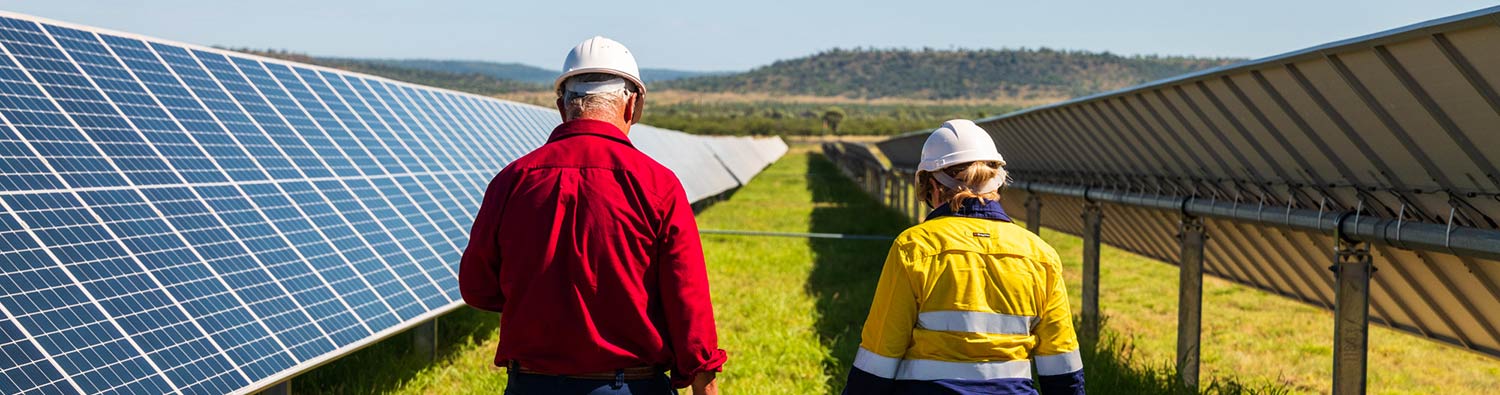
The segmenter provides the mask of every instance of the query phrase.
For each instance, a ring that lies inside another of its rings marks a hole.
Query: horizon
[[[461,60],[519,64],[551,70],[577,41],[592,35],[604,35],[626,43],[640,58],[642,68],[703,72],[740,72],[837,48],[972,50],[1046,48],[1134,56],[1257,59],[1494,6],[1492,2],[1471,0],[1412,3],[1389,0],[1378,3],[1352,1],[1307,3],[1284,0],[1269,4],[1232,4],[1208,6],[1169,0],[1126,4],[1102,3],[1086,5],[1012,4],[999,7],[983,2],[957,2],[912,10],[899,3],[851,7],[844,4],[772,2],[742,9],[671,1],[648,2],[609,14],[576,12],[601,7],[589,4],[491,4],[480,2],[456,2],[444,7],[423,7],[392,0],[347,3],[261,2],[250,4],[168,0],[143,4],[90,0],[67,3],[0,0],[0,9],[56,20],[207,46],[285,50],[320,57],[379,59]],[[566,15],[570,23],[556,24],[557,18],[536,18],[531,15]],[[953,9],[1001,12],[968,14],[956,19]],[[1301,11],[1283,13],[1281,5]]]
[[[887,47],[883,48],[861,47],[831,47],[807,54],[788,58],[775,59],[763,64],[753,66],[748,69],[726,70],[694,70],[663,67],[642,67],[642,69],[652,69],[699,73],[741,73],[768,66],[777,62],[800,59],[840,50],[855,51],[867,50],[872,51],[901,51],[920,52],[927,50],[952,52],[967,51],[1002,51],[1035,52],[1050,51],[1070,53],[1082,53],[1118,56],[1124,58],[1173,58],[1247,61],[1259,58],[1202,56],[1189,54],[1128,54],[1080,49],[1041,47],[953,48],[935,48]],[[209,47],[231,50],[248,50],[261,51],[274,50],[292,54],[309,56],[327,59],[402,61],[441,61],[464,62],[485,62],[497,64],[526,66],[546,70],[552,70],[544,66],[514,61],[456,58],[412,58],[390,57],[337,57],[301,52],[280,48],[248,48],[213,44]]]

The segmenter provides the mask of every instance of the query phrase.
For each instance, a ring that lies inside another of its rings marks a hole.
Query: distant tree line
[[[453,73],[397,66],[379,61],[353,59],[316,57],[289,51],[276,49],[220,48],[224,49],[256,55],[374,75],[412,83],[484,95],[494,95],[508,93],[546,90],[545,86],[541,84],[496,78],[478,73]]]
[[[707,92],[762,92],[784,94],[842,97],[864,99],[893,97],[923,99],[966,99],[1072,97],[1127,87],[1149,81],[1231,63],[1239,59],[1166,56],[1123,56],[1107,53],[1047,49],[989,49],[969,50],[836,48],[806,57],[780,61],[739,74],[691,78],[661,82],[660,88]]]
[[[1004,105],[901,105],[840,103],[836,106],[810,103],[758,102],[717,102],[713,103],[678,103],[662,105],[650,105],[642,122],[655,126],[698,134],[734,135],[889,135],[936,127],[946,120],[957,118],[976,119],[1017,110],[1018,106]]]

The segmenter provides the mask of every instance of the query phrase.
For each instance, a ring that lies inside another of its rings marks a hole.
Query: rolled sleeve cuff
[[[679,362],[677,368],[673,370],[671,377],[672,385],[676,388],[684,388],[691,385],[696,375],[706,372],[718,372],[722,371],[722,366],[727,360],[727,351],[720,349],[715,349],[699,360],[686,363]]]

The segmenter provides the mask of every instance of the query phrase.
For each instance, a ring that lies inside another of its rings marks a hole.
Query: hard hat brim
[[[967,163],[983,161],[992,161],[997,162],[1004,167],[1006,163],[1002,155],[997,152],[986,152],[960,151],[938,158],[920,162],[917,170],[924,171],[933,172],[956,165]]]

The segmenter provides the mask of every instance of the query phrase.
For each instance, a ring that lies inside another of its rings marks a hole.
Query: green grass
[[[731,356],[720,379],[725,394],[819,394],[839,392],[849,369],[888,242],[703,235],[721,343]],[[1327,392],[1331,319],[1327,312],[1212,278],[1205,282],[1203,356],[1205,393]],[[1107,317],[1105,337],[1096,350],[1084,350],[1088,389],[1092,394],[1193,394],[1174,384],[1171,362],[1175,345],[1176,268],[1106,246],[1101,271],[1101,305]],[[799,232],[821,232],[894,235],[909,225],[899,214],[878,206],[818,153],[800,146],[728,199],[706,209],[697,217],[701,228]],[[496,315],[465,309],[442,318],[444,349],[436,364],[412,354],[409,336],[397,336],[296,379],[295,393],[495,394],[503,390],[505,371],[490,367],[495,345]],[[1483,389],[1500,387],[1500,363],[1380,327],[1371,331],[1371,393],[1484,393]],[[1049,230],[1042,235],[1063,257],[1076,310],[1078,302],[1079,239]]]
[[[438,328],[439,347],[437,359],[435,363],[413,349],[413,338],[408,332],[397,335],[293,379],[293,392],[299,394],[356,394],[389,393],[495,394],[502,392],[505,381],[503,369],[490,369],[497,337],[498,317],[494,314],[467,307],[440,317]]]

